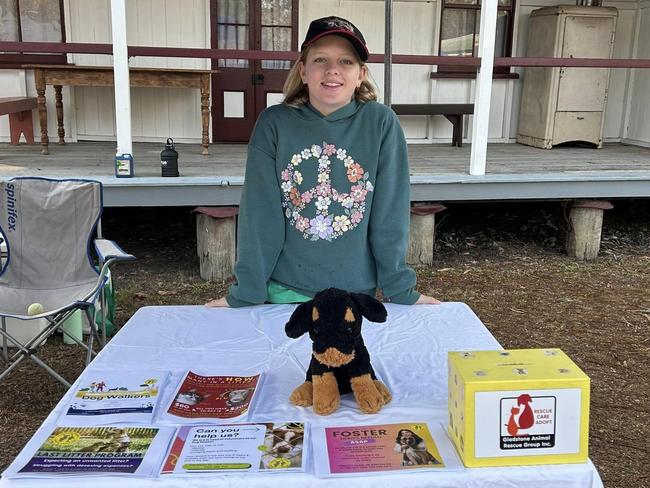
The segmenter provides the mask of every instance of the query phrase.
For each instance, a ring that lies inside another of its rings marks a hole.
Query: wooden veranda
[[[411,200],[416,201],[463,201],[537,199],[624,198],[647,197],[650,193],[650,148],[613,143],[598,149],[579,147],[556,147],[550,151],[517,144],[489,144],[486,175],[470,177],[468,165],[471,149],[469,143],[460,148],[448,145],[410,144],[409,149],[411,180]],[[209,156],[202,156],[200,144],[178,144],[180,178],[161,178],[160,159],[161,143],[134,143],[136,178],[114,178],[114,164],[115,142],[79,142],[65,145],[51,145],[51,155],[40,155],[40,146],[0,144],[0,180],[20,176],[36,176],[58,178],[90,178],[104,182],[105,206],[131,206],[238,205],[243,183],[247,145],[212,144]]]

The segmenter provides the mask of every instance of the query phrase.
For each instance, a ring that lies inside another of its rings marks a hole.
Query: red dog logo
[[[512,407],[510,416],[507,424],[506,425],[508,433],[512,436],[516,436],[520,429],[527,429],[533,426],[535,421],[533,411],[530,405],[532,402],[532,398],[527,394],[522,394],[517,399],[517,407]],[[524,406],[518,418],[515,416],[520,413],[520,406]]]

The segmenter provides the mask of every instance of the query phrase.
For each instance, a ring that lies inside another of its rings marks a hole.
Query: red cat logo
[[[511,408],[510,415],[508,422],[506,425],[508,433],[512,436],[516,436],[520,429],[527,429],[533,426],[535,421],[533,411],[530,405],[532,402],[532,398],[527,394],[523,394],[517,397],[517,406]],[[523,411],[520,410],[523,405]]]

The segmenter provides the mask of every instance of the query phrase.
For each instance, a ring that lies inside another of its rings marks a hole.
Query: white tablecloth
[[[447,422],[447,352],[451,350],[497,349],[502,348],[472,311],[463,303],[446,303],[438,306],[404,306],[388,304],[388,321],[383,324],[364,322],[364,339],[370,352],[374,369],[393,393],[393,400],[376,415],[365,415],[359,412],[350,395],[344,396],[339,411],[327,417],[316,416],[310,409],[291,406],[288,402],[289,393],[304,380],[305,370],[310,358],[311,344],[307,336],[294,340],[285,337],[284,326],[294,308],[290,305],[265,305],[240,309],[210,309],[199,306],[148,307],[139,310],[91,363],[87,370],[153,368],[169,369],[173,374],[161,401],[167,401],[183,371],[190,368],[223,372],[247,373],[267,369],[267,373],[250,414],[249,421],[304,421],[313,426],[334,426],[391,423],[406,421]],[[348,487],[352,481],[356,488],[375,486],[444,487],[488,487],[523,486],[527,488],[570,487],[602,488],[602,481],[590,460],[587,464],[523,467],[464,469],[460,471],[410,473],[350,478],[318,479],[311,474],[229,475],[209,477],[152,479],[117,477],[0,480],[0,487],[85,487],[93,485],[109,488],[172,487],[264,487],[309,486]],[[71,395],[71,389],[39,428],[51,431]],[[28,444],[25,451],[39,447]]]

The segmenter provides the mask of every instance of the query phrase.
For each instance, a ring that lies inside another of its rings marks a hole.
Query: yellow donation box
[[[464,464],[468,467],[570,463],[586,462],[588,454],[588,440],[590,379],[560,348],[460,352],[449,352],[449,433]]]

